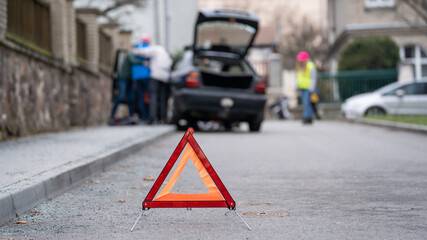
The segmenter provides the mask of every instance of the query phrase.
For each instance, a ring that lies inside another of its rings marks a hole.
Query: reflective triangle
[[[196,207],[226,207],[230,209],[235,209],[235,203],[233,199],[212,166],[196,141],[193,136],[194,130],[190,127],[182,138],[172,155],[157,179],[143,202],[143,209],[156,208],[174,208],[185,207],[189,208]],[[172,189],[189,159],[191,159],[197,170],[202,180],[209,192],[205,193],[183,194],[185,193],[169,193]],[[182,151],[184,151],[176,169],[171,176],[168,182],[156,198],[154,198],[171,170],[175,164]]]
[[[167,184],[159,194],[153,201],[207,201],[224,200],[224,199],[213,181],[200,160],[191,145],[187,144],[186,148],[176,169],[169,180]],[[189,159],[191,159],[197,170],[202,180],[210,193],[186,194],[170,193],[173,187],[176,182]]]

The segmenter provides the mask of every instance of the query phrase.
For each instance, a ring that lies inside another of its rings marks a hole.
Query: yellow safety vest
[[[315,66],[313,62],[307,62],[306,70],[303,72],[297,70],[297,81],[298,89],[309,89],[311,85],[311,70],[316,67]]]

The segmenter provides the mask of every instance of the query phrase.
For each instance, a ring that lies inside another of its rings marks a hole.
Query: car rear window
[[[253,72],[249,65],[244,61],[223,61],[215,59],[205,58],[195,58],[194,61],[194,65],[200,69],[200,70],[204,70],[217,73],[243,74],[252,74]]]
[[[241,23],[237,22],[215,21],[208,21],[210,22],[205,22],[198,25],[196,48],[206,50],[211,50],[228,51],[235,52],[244,53],[246,49],[249,45],[252,39],[254,34],[256,33],[256,29],[248,25]]]

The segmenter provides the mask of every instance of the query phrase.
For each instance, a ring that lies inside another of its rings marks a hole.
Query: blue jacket
[[[143,65],[136,64],[132,65],[132,79],[133,81],[144,80],[150,79],[151,71],[150,72],[150,67]],[[148,47],[148,44],[146,43],[139,43],[135,45],[134,48],[143,48]],[[141,56],[135,56],[136,60],[144,62],[149,61],[149,58],[139,57]]]

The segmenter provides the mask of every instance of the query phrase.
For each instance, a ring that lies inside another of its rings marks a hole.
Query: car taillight
[[[199,75],[197,72],[190,72],[185,78],[185,86],[192,88],[198,88],[200,86]]]
[[[263,78],[261,77],[256,81],[255,86],[255,91],[256,93],[260,93],[264,94],[266,90],[266,80]]]

